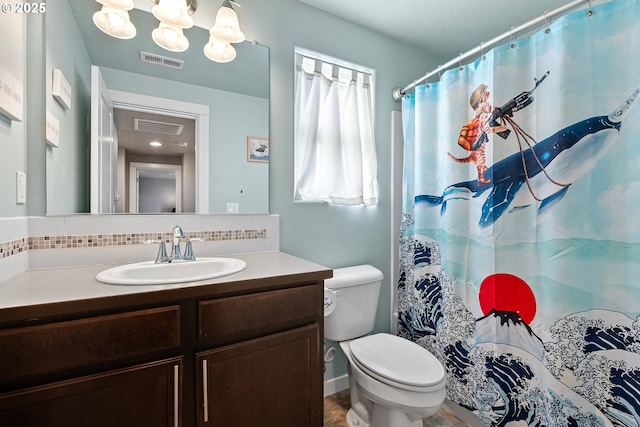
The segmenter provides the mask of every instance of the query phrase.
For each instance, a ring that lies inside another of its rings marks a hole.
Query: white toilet
[[[379,270],[369,265],[334,269],[334,277],[325,281],[325,338],[339,343],[349,362],[348,371],[350,388],[351,408],[347,414],[348,427],[423,427],[422,419],[435,414],[445,398],[445,371],[439,361],[427,350],[415,343],[394,335],[383,333],[366,335],[373,331],[380,287],[383,276]]]

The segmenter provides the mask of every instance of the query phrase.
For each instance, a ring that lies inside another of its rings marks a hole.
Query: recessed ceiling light
[[[188,142],[184,141],[179,141],[181,142],[176,142],[176,144],[180,147],[186,147],[188,146]]]
[[[157,141],[153,141],[149,143],[150,145],[154,147],[158,147],[162,146],[162,143],[161,143]]]

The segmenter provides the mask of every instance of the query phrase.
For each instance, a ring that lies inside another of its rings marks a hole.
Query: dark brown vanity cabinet
[[[142,425],[179,426],[182,389],[183,358],[180,354],[180,306],[165,307],[83,318],[66,321],[54,321],[33,326],[0,329],[0,383],[14,391],[0,394],[0,426],[9,427],[138,426]],[[169,354],[176,356],[168,358],[157,358]]]
[[[323,334],[321,327],[323,318],[321,301],[323,286],[306,286],[201,302],[199,306],[199,340],[220,344],[236,341],[232,337],[242,337],[242,341],[197,352],[198,391],[197,396],[197,426],[226,427],[277,427],[322,426],[322,377],[321,338]]]
[[[0,426],[13,427],[74,427],[159,426],[171,427],[180,425],[182,358],[175,358],[130,367],[53,383],[5,394],[0,397]]]
[[[109,306],[77,317],[66,308],[63,313],[34,320],[3,322],[0,310],[0,427],[73,427],[182,426],[257,427],[321,427],[322,421],[322,280],[302,283],[279,285],[271,281],[263,288],[215,288],[207,295],[207,286],[168,293],[166,303],[156,296],[156,307],[131,308],[138,301],[130,296],[125,302],[128,310],[118,309],[110,298]]]

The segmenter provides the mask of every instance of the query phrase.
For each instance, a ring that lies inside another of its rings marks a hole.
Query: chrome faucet
[[[184,255],[182,254],[180,244],[180,239],[184,238],[184,232],[180,226],[175,226],[173,229],[173,238],[170,257],[168,256],[164,240],[144,240],[143,243],[147,244],[156,243],[160,244],[155,263],[170,263],[173,261],[196,261],[192,245],[192,241],[206,241],[202,238],[195,238],[187,239]]]
[[[171,253],[170,260],[169,262],[173,260],[179,260],[183,259],[181,252],[180,245],[180,239],[185,237],[182,228],[179,226],[175,226],[173,229],[173,241]]]

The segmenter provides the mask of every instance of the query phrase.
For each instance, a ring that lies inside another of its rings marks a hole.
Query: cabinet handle
[[[174,365],[174,427],[179,427],[179,365]]]
[[[208,397],[208,378],[207,363],[206,359],[202,361],[202,363],[203,397],[204,422],[207,423],[209,418]]]

